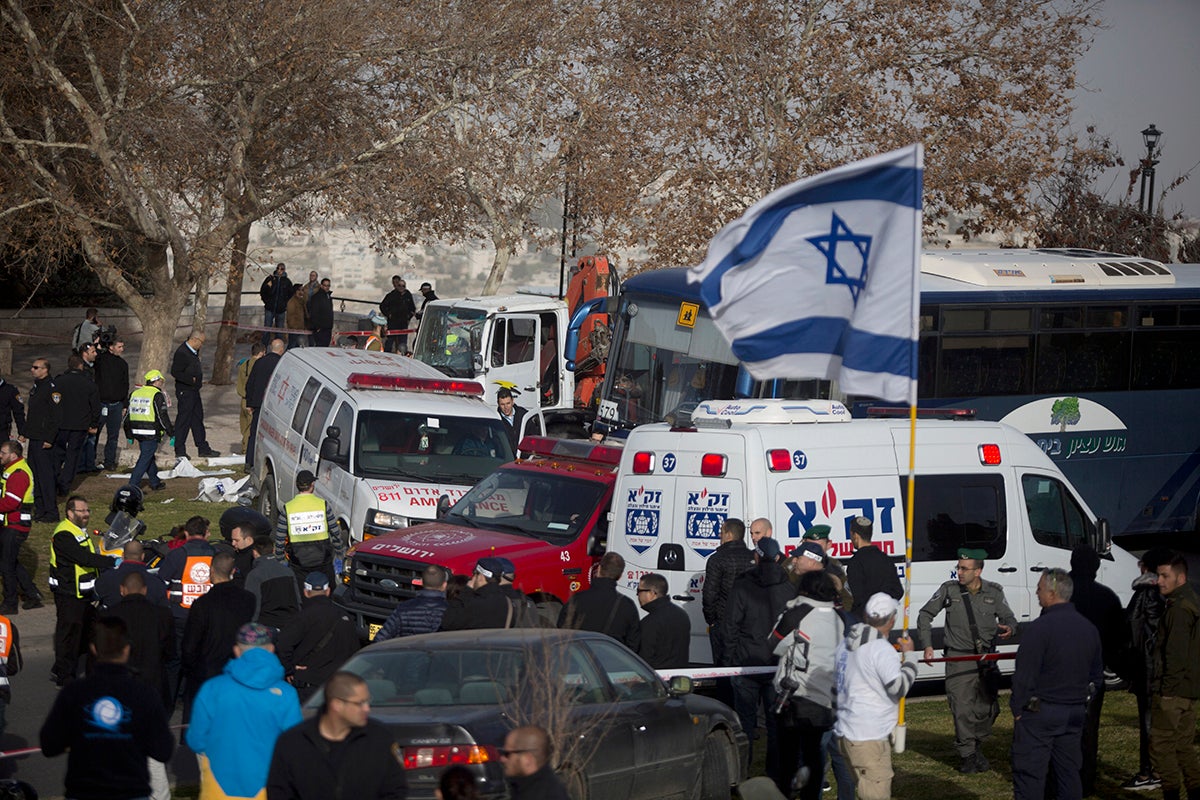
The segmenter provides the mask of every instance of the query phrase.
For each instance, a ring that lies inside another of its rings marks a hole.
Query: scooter
[[[128,483],[117,490],[110,505],[110,512],[105,519],[108,529],[100,535],[99,549],[101,554],[121,558],[125,544],[144,535],[147,525],[136,517],[144,510],[144,497],[140,488]],[[143,540],[144,550],[144,561],[150,569],[156,568],[168,549],[165,543],[155,540]]]

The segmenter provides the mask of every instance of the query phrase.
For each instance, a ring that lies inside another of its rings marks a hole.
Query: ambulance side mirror
[[[1111,531],[1109,523],[1106,518],[1101,518],[1097,520],[1095,528],[1095,538],[1092,545],[1099,556],[1106,556],[1111,552],[1112,544]]]

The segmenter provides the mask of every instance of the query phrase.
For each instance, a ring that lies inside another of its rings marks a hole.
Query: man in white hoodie
[[[887,800],[891,795],[892,769],[889,737],[898,723],[898,701],[906,695],[916,678],[917,670],[915,663],[905,662],[903,654],[913,650],[913,641],[907,637],[900,638],[895,649],[887,639],[894,626],[898,603],[890,595],[880,592],[869,597],[864,609],[864,622],[853,625],[838,647],[835,659],[837,683],[837,710],[834,733],[854,775],[859,800]]]

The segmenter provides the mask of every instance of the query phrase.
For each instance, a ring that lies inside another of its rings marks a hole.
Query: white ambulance
[[[632,596],[641,573],[658,572],[668,577],[672,599],[687,610],[692,620],[692,662],[712,663],[701,604],[706,558],[718,547],[720,527],[726,518],[768,518],[784,551],[792,550],[812,525],[830,524],[833,551],[843,562],[850,557],[849,522],[860,514],[874,520],[874,543],[893,559],[903,579],[905,514],[910,432],[909,419],[853,419],[837,401],[758,400],[701,402],[687,428],[656,424],[635,428],[626,441],[615,492],[609,547],[624,555],[628,569],[620,588]],[[1034,442],[1014,428],[995,422],[919,420],[916,435],[916,479],[910,628],[915,632],[917,612],[942,582],[954,578],[959,547],[986,550],[985,579],[1000,583],[1019,623],[1034,620],[1040,611],[1034,592],[1041,573],[1052,566],[1068,569],[1072,547],[1089,542],[1104,556],[1099,578],[1127,602],[1137,559],[1111,544],[1106,521],[1096,520],[1073,486]],[[935,619],[932,646],[941,650],[943,615]],[[923,678],[942,673],[940,668],[923,670]]]
[[[274,370],[259,419],[253,473],[260,489],[259,509],[273,521],[280,507],[295,495],[295,475],[306,469],[317,475],[316,493],[331,505],[349,544],[435,518],[438,500],[443,494],[456,501],[475,483],[515,457],[510,442],[494,404],[484,401],[482,384],[449,378],[430,366],[403,356],[382,352],[308,347],[286,352]]]

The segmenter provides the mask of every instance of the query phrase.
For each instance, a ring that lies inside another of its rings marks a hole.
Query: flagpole
[[[905,570],[902,636],[908,638],[912,571],[913,530],[915,497],[915,470],[919,333],[919,291],[921,248],[923,229],[921,201],[923,186],[918,185],[913,245],[914,261],[914,289],[910,297],[910,310],[911,328],[909,400],[910,438],[905,521]],[[906,697],[902,697],[899,702],[897,728],[895,734],[894,751],[903,754],[906,744]],[[923,146],[917,145],[917,166],[923,169]]]

